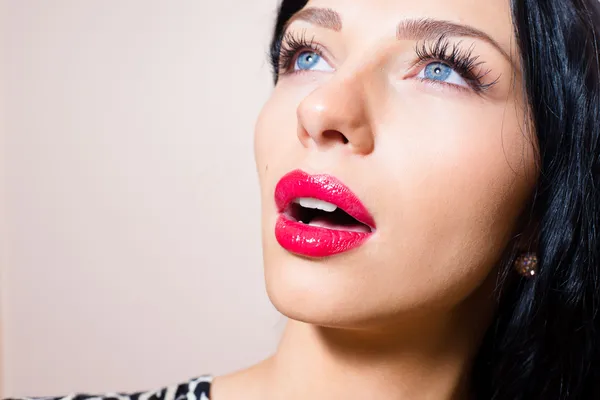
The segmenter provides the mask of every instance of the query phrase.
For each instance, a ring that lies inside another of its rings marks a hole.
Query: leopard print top
[[[108,393],[100,395],[78,394],[76,393],[65,396],[55,397],[35,397],[9,398],[5,400],[209,400],[210,392],[210,387],[213,378],[212,375],[206,374],[183,383],[173,385],[156,390],[147,392],[139,392],[130,394],[118,393]]]

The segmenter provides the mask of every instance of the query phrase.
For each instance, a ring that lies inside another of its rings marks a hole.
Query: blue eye
[[[450,75],[452,73],[452,69],[448,66],[444,64],[440,63],[432,63],[427,65],[425,69],[425,77],[428,79],[438,80],[445,81]]]
[[[294,70],[303,70],[322,71],[326,71],[333,70],[325,61],[320,55],[313,51],[304,51],[299,54],[294,67]]]
[[[461,86],[468,86],[468,83],[462,78],[460,74],[456,72],[453,68],[444,63],[438,62],[432,62],[425,66],[425,68],[418,74],[418,78],[425,80],[429,80],[442,82],[456,85]]]
[[[297,60],[296,65],[299,69],[309,69],[319,61],[320,56],[317,54],[313,52],[304,52],[299,55],[299,56]]]

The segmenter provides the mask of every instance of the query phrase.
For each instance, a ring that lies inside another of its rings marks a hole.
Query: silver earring
[[[517,272],[521,275],[525,277],[531,278],[537,274],[538,266],[538,259],[536,253],[525,253],[516,258],[514,263],[514,267]]]

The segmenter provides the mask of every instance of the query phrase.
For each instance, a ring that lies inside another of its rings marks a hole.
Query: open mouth
[[[356,195],[345,185],[334,177],[326,174],[311,175],[301,170],[295,170],[282,177],[276,186],[274,196],[275,204],[279,215],[275,224],[275,237],[279,244],[289,252],[299,255],[311,257],[326,257],[347,252],[360,246],[373,236],[376,227],[374,218]]]
[[[334,204],[314,198],[303,197],[294,199],[286,208],[283,213],[288,219],[311,226],[334,230],[356,232],[361,232],[368,233],[372,232],[372,228],[356,219],[339,207]]]

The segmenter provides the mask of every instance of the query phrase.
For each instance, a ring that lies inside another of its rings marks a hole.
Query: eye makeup
[[[289,31],[282,37],[279,47],[278,45],[279,51],[277,63],[276,65],[272,65],[273,68],[277,67],[280,75],[288,74],[296,60],[297,56],[303,52],[312,52],[317,54],[322,57],[323,53],[323,49],[321,45],[315,42],[314,35],[311,39],[307,39],[305,30],[303,30],[301,34],[297,35],[294,31]]]
[[[484,78],[492,71],[482,69],[483,61],[479,61],[480,56],[473,54],[474,50],[473,45],[466,49],[463,47],[461,42],[451,42],[444,34],[433,41],[425,41],[415,46],[415,53],[418,59],[414,66],[425,66],[433,62],[441,63],[446,65],[454,70],[463,77],[474,92],[479,93],[487,91],[498,82],[499,77],[488,83],[484,83]]]
[[[442,64],[450,68],[460,75],[468,85],[468,87],[458,85],[437,80],[418,78],[433,84],[449,86],[455,89],[470,90],[478,94],[484,93],[498,82],[499,76],[492,81],[485,82],[484,78],[490,74],[491,70],[483,68],[484,64],[479,55],[474,54],[474,44],[467,48],[461,41],[455,43],[443,34],[432,40],[426,40],[416,43],[414,48],[415,60],[412,64],[411,70],[418,67],[424,68],[433,63]],[[311,70],[294,70],[295,64],[299,55],[306,53],[313,53],[323,58],[323,46],[316,42],[314,37],[307,38],[305,29],[298,33],[291,29],[283,35],[277,47],[278,55],[271,57],[272,69],[282,76],[306,72]]]

